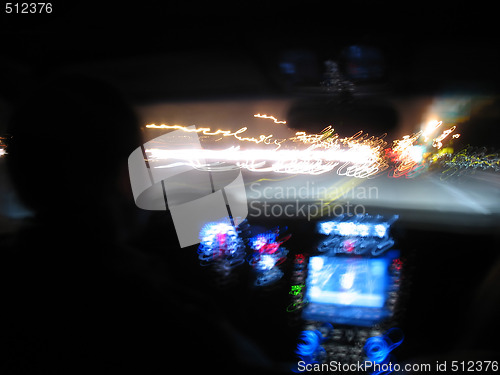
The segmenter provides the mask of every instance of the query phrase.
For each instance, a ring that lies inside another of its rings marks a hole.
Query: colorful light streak
[[[476,171],[487,171],[500,172],[500,153],[488,152],[487,148],[476,148],[469,146],[454,154],[448,153],[439,158],[436,162],[443,168],[441,180],[446,180],[454,176],[457,177],[469,173],[473,173]]]
[[[272,119],[274,123],[279,124],[286,124],[286,121],[282,121],[278,120],[277,119],[276,117],[263,114],[255,114],[254,117],[259,118],[268,119]]]
[[[427,123],[423,130],[411,135],[406,135],[401,139],[393,141],[393,147],[385,150],[386,156],[393,164],[393,168],[389,175],[396,178],[404,176],[408,178],[413,177],[425,171],[430,164],[436,160],[436,155],[440,154],[445,139],[457,129],[455,125],[443,131],[438,135],[433,138],[433,134],[442,126],[442,121],[431,120]],[[451,138],[458,138],[461,134],[454,134]]]
[[[414,134],[405,136],[392,142],[392,147],[388,147],[384,136],[374,137],[360,131],[350,137],[341,138],[330,125],[317,135],[299,131],[289,138],[275,138],[273,134],[261,134],[257,136],[243,136],[249,129],[244,126],[235,131],[218,129],[187,127],[182,125],[152,124],[145,125],[147,129],[178,130],[198,133],[217,142],[223,139],[236,139],[241,145],[233,145],[224,149],[214,150],[209,149],[195,150],[189,149],[172,151],[156,148],[147,149],[150,158],[157,160],[165,160],[165,164],[154,168],[171,168],[187,164],[194,168],[206,170],[220,170],[242,168],[252,172],[274,172],[292,175],[301,174],[319,175],[335,170],[337,174],[361,179],[373,177],[388,169],[390,177],[414,177],[425,171],[433,164],[447,169],[444,174],[451,175],[466,169],[500,170],[500,157],[493,153],[487,154],[481,151],[468,148],[454,154],[452,148],[444,147],[446,139],[457,139],[461,134],[452,134],[456,129],[455,125],[436,134],[443,125],[442,121],[431,120],[425,125],[422,130]],[[285,120],[278,120],[275,116],[257,113],[254,118],[269,119],[278,124],[286,124]],[[0,136],[0,157],[7,155],[6,146]],[[245,143],[252,143],[261,147],[250,149],[241,149]]]
[[[223,139],[233,138],[242,143],[222,149],[204,149],[200,150],[186,149],[167,150],[158,148],[145,149],[150,160],[165,161],[165,163],[154,168],[170,168],[181,165],[188,165],[196,169],[209,170],[245,169],[252,172],[271,172],[289,174],[305,174],[316,175],[334,171],[340,175],[359,178],[367,178],[375,176],[388,169],[390,177],[414,177],[427,169],[440,156],[446,139],[458,138],[461,134],[452,134],[456,129],[455,125],[438,133],[443,122],[434,120],[427,123],[422,130],[414,134],[405,136],[392,142],[392,147],[388,147],[385,136],[374,137],[360,131],[350,137],[341,138],[330,125],[318,134],[309,134],[305,132],[297,132],[289,138],[277,139],[271,134],[263,134],[256,136],[243,136],[249,128],[243,127],[235,131],[229,130],[215,130],[205,127],[197,128],[178,125],[145,125],[149,129],[158,129],[179,130],[198,133],[208,137],[217,142]],[[255,114],[254,117],[273,120],[276,124],[286,124],[273,116],[264,114]],[[258,148],[248,148],[244,143],[251,143],[261,146]]]
[[[240,168],[255,172],[271,172],[293,174],[322,174],[337,168],[337,174],[362,178],[371,176],[387,168],[387,164],[382,157],[382,151],[386,143],[382,138],[370,137],[359,132],[353,136],[340,139],[332,127],[328,127],[319,134],[308,134],[304,132],[297,132],[295,136],[287,139],[273,139],[273,135],[261,135],[257,137],[241,137],[248,129],[244,127],[236,131],[220,130],[213,131],[209,128],[188,128],[178,125],[158,125],[150,124],[145,127],[152,129],[173,129],[200,133],[207,136],[214,136],[233,137],[240,141],[247,141],[257,144],[274,145],[274,148],[242,149],[239,145],[220,150],[203,149],[199,150],[186,149],[182,150],[168,150],[156,148],[151,148],[146,150],[148,157],[154,160],[171,160],[156,168],[168,168],[184,164],[189,165],[194,168],[206,170]],[[232,163],[234,166],[220,165],[220,162]]]
[[[275,139],[273,141],[273,135],[261,135],[257,138],[253,137],[241,137],[240,134],[246,132],[248,128],[244,126],[236,131],[224,130],[219,129],[213,132],[210,128],[190,128],[180,125],[168,125],[164,124],[158,125],[152,124],[148,124],[145,128],[152,129],[160,129],[181,130],[187,132],[193,132],[200,133],[207,136],[212,136],[221,135],[224,137],[233,137],[240,141],[245,141],[252,142],[258,144],[262,143],[267,144],[274,144],[279,148],[281,142],[285,140]]]
[[[213,162],[224,162],[231,163],[238,168],[242,168],[254,172],[270,172],[294,174],[320,174],[331,171],[340,165],[339,174],[344,174],[350,176],[367,176],[379,171],[381,162],[378,152],[365,145],[353,145],[348,149],[332,148],[325,150],[318,150],[310,149],[304,150],[282,149],[278,150],[272,149],[257,149],[243,150],[238,146],[232,147],[222,150],[211,150],[205,149],[199,150],[187,149],[181,150],[147,149],[146,152],[150,160],[165,160],[167,163],[156,168],[168,168],[176,166],[182,163],[198,169],[231,169],[236,167],[224,165],[218,167]]]

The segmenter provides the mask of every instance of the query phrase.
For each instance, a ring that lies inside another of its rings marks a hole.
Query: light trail
[[[179,125],[168,125],[164,124],[158,125],[152,124],[148,124],[145,128],[152,129],[160,129],[181,130],[187,132],[191,132],[202,133],[203,135],[210,136],[222,135],[224,137],[233,137],[241,141],[245,141],[252,142],[258,144],[262,143],[267,144],[273,144],[279,147],[284,140],[278,139],[272,139],[274,135],[261,135],[257,138],[253,137],[241,137],[240,134],[246,132],[248,128],[247,127],[243,127],[236,131],[224,130],[219,129],[213,132],[210,128],[195,128],[191,129],[185,126]]]
[[[223,138],[233,138],[243,143],[228,148],[216,150],[207,149],[195,150],[191,149],[171,150],[152,148],[145,150],[150,160],[161,161],[155,168],[170,168],[181,165],[189,165],[194,168],[206,170],[223,170],[240,168],[255,172],[271,172],[291,174],[320,174],[336,170],[336,174],[360,178],[372,177],[390,168],[389,177],[413,177],[421,172],[431,164],[440,158],[435,157],[436,151],[442,148],[447,137],[456,130],[456,125],[444,130],[436,135],[443,122],[434,120],[427,123],[423,129],[416,133],[393,141],[391,149],[384,136],[374,137],[360,131],[350,137],[341,138],[330,125],[318,134],[309,134],[303,131],[296,132],[294,136],[278,140],[271,134],[263,134],[256,136],[246,136],[247,127],[243,127],[235,131],[218,129],[187,127],[179,125],[145,125],[149,129],[165,129],[199,133],[212,138],[216,143]],[[257,118],[270,119],[279,124],[285,124],[287,121],[280,121],[274,116],[259,113],[253,116]],[[242,148],[244,142],[252,143],[261,146],[258,148]],[[451,138],[457,138],[460,134],[453,134]]]
[[[286,121],[282,121],[278,120],[277,119],[276,117],[263,114],[255,114],[254,117],[259,118],[268,119],[272,119],[274,123],[279,124],[286,124]]]
[[[282,149],[278,150],[272,149],[259,149],[243,150],[237,146],[222,150],[213,150],[203,149],[199,150],[187,149],[176,150],[154,149],[145,149],[149,160],[159,161],[163,160],[167,163],[157,166],[157,168],[168,168],[177,166],[183,163],[197,169],[219,170],[241,168],[256,172],[270,172],[298,174],[321,174],[332,170],[341,164],[345,167],[351,166],[355,167],[356,172],[352,171],[349,173],[365,174],[370,173],[379,159],[378,153],[366,146],[360,145],[346,149],[334,148],[326,150],[318,150],[310,149],[302,150]],[[230,165],[224,164],[217,165],[217,163],[231,163]]]

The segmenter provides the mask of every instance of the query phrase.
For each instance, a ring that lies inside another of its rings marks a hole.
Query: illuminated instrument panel
[[[292,366],[294,371],[302,372],[308,365],[337,362],[350,364],[369,362],[380,365],[393,361],[390,352],[402,343],[404,336],[395,317],[399,301],[403,264],[391,233],[391,227],[398,219],[397,215],[388,217],[364,215],[342,215],[330,220],[317,221],[295,233],[286,227],[266,228],[245,222],[235,226],[230,220],[205,224],[200,234],[198,257],[201,265],[210,267],[222,277],[229,278],[233,274],[248,268],[252,293],[270,296],[287,292],[287,307],[276,310],[275,306],[265,305],[265,311],[258,311],[263,316],[278,315],[286,317],[288,324],[297,331],[294,354],[297,362]],[[304,244],[309,240],[310,248],[303,252],[296,252],[293,239]]]
[[[296,352],[299,359],[298,373],[304,371],[314,364],[329,363],[342,363],[347,364],[370,363],[377,366],[389,363],[391,351],[403,341],[403,335],[393,318],[398,300],[401,281],[402,262],[400,258],[400,251],[393,249],[394,241],[390,234],[390,227],[398,219],[397,215],[387,219],[380,216],[358,215],[349,217],[343,216],[330,221],[322,221],[317,224],[317,230],[321,237],[316,249],[308,260],[304,285],[305,291],[301,305],[304,328],[300,334]]]

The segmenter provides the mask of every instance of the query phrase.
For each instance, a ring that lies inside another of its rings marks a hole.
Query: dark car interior
[[[79,2],[70,4],[6,3],[0,18],[0,259],[2,319],[0,373],[5,374],[90,374],[98,368],[109,374],[164,374],[170,372],[276,374],[309,372],[378,374],[440,372],[498,372],[500,321],[500,134],[500,50],[495,32],[496,21],[490,5],[417,3],[389,6],[380,2],[234,3],[230,4],[150,2],[117,6]],[[217,223],[204,219],[217,216],[220,208],[229,215]],[[186,228],[198,228],[189,239]]]

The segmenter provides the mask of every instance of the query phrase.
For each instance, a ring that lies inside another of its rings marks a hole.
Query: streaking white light
[[[282,121],[277,120],[276,117],[268,115],[262,114],[255,114],[254,117],[258,118],[271,119],[277,124],[286,124],[286,121],[282,120]]]
[[[153,160],[166,160],[164,164],[155,168],[169,168],[174,163],[184,162],[185,164],[199,169],[210,168],[210,162],[227,162],[235,165],[220,168],[241,168],[257,172],[275,172],[296,174],[300,173],[309,174],[321,174],[332,170],[341,164],[349,163],[359,169],[359,173],[370,171],[379,161],[379,151],[366,147],[361,147],[320,149],[311,148],[307,149],[278,149],[242,150],[238,145],[223,150],[195,149],[174,150],[162,149],[147,149],[148,159]]]
[[[432,120],[430,121],[429,121],[425,127],[421,132],[421,134],[424,138],[425,142],[426,141],[430,138],[431,134],[435,131],[441,126],[442,122],[443,121]]]

